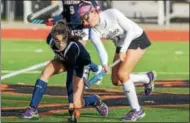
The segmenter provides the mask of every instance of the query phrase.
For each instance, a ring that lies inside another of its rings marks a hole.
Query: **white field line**
[[[25,74],[37,74],[42,72],[38,70],[34,70],[36,71],[29,71],[22,73]],[[2,70],[1,73],[6,74],[14,72],[17,72],[13,70]]]
[[[34,70],[35,70],[44,66],[48,64],[50,62],[48,61],[35,65],[31,66],[23,69],[12,72],[10,71],[11,72],[5,75],[1,76],[1,80],[5,80],[4,79],[12,77],[20,74]],[[3,73],[3,70],[0,72]]]
[[[158,74],[165,75],[163,74],[168,75],[189,75],[189,73],[187,72],[155,72]],[[34,71],[28,71],[22,73],[24,74],[38,74],[42,72],[37,70],[36,70]],[[13,70],[2,70],[1,73],[6,74],[14,72],[17,72]]]

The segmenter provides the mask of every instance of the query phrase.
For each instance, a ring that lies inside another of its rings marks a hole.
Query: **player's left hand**
[[[126,53],[124,52],[120,52],[119,55],[119,59],[122,61],[124,61],[126,56]]]
[[[53,20],[54,19],[50,18],[45,22],[46,26],[53,26],[54,24]]]

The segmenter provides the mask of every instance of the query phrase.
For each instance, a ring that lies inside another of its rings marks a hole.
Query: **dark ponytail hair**
[[[58,24],[56,24],[52,27],[51,32],[52,36],[56,37],[54,36],[59,35],[67,35],[68,37],[69,33],[69,28],[66,20],[64,19],[63,19],[58,22],[56,23]]]

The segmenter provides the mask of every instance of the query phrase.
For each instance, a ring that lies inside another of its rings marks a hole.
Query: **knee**
[[[129,75],[130,74],[122,71],[119,71],[118,73],[118,77],[121,82],[122,83],[128,81],[130,79]]]
[[[116,74],[112,74],[112,79],[111,77],[112,81],[112,84],[115,86],[120,86],[121,84],[121,83],[118,78]]]
[[[41,76],[40,74],[40,79],[41,79],[48,82],[48,81],[53,74],[47,71],[42,71]]]
[[[122,83],[118,80],[119,81],[113,81],[112,79],[112,84],[115,86],[120,86],[121,84]]]

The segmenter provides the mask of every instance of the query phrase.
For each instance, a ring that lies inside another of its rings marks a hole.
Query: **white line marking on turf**
[[[43,49],[38,49],[34,50],[34,52],[39,53],[43,52]]]
[[[185,53],[183,51],[179,50],[174,53],[177,55],[183,55]]]
[[[4,79],[12,77],[29,71],[35,70],[48,64],[50,62],[48,61],[35,65],[31,66],[20,70],[18,70],[14,72],[12,72],[8,74],[1,76],[1,80],[5,80]]]
[[[49,52],[47,50],[41,49],[23,49],[22,51],[25,52]],[[3,49],[0,51],[5,52],[21,52],[21,50],[22,49]]]
[[[40,71],[36,71],[38,70],[34,71],[28,71],[23,73],[30,74],[37,74],[42,72]],[[4,70],[2,71],[1,72],[1,73],[6,74],[14,72],[17,72],[13,70]]]

